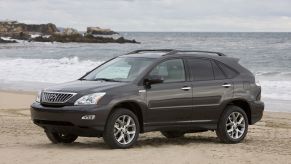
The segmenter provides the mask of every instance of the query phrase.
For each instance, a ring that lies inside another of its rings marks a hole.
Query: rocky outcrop
[[[86,33],[82,34],[75,29],[71,28],[62,28],[61,32],[57,29],[56,25],[50,23],[48,24],[39,24],[41,25],[19,23],[16,21],[5,21],[0,23],[0,37],[10,37],[11,39],[24,40],[35,42],[59,42],[66,43],[70,42],[87,43],[140,43],[133,40],[129,40],[122,37],[117,38],[119,35],[109,36],[115,34],[119,34],[109,29],[104,29],[97,27],[88,27]],[[34,37],[38,35],[38,37]]]
[[[87,32],[86,32],[87,34],[96,35],[109,35],[118,34],[117,32],[113,31],[110,29],[105,29],[98,27],[87,27]]]
[[[44,37],[40,36],[32,39],[32,41],[41,42],[59,42],[66,43],[70,42],[87,43],[139,43],[134,40],[129,40],[122,37],[121,37],[117,39],[105,37],[96,37],[92,35],[89,34],[85,35],[79,34],[65,35],[59,34],[55,34],[48,37]]]
[[[50,35],[55,33],[58,32],[57,26],[51,23],[45,24],[29,24],[19,23],[15,21],[3,21],[1,22],[0,23],[0,36],[7,36],[9,37],[16,34],[23,33],[29,34],[38,33],[45,35]]]

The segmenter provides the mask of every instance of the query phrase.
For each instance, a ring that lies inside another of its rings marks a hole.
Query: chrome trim
[[[229,84],[224,84],[221,86],[226,87],[231,87],[233,85]]]
[[[190,90],[192,88],[190,87],[184,87],[180,89],[184,90]]]
[[[65,103],[70,100],[70,99],[76,95],[77,95],[77,93],[69,92],[62,92],[46,91],[42,91],[41,95],[41,99],[40,102],[43,103],[51,103],[58,104]],[[52,101],[48,100],[50,98],[46,96],[49,96],[45,94],[60,94],[60,96],[56,95],[58,96]]]
[[[162,107],[158,107],[148,108],[151,109],[159,109],[172,108],[186,108],[193,107],[193,105],[188,105],[186,106],[170,106]]]
[[[210,122],[213,120],[189,120],[187,121],[175,121],[175,123],[190,123],[203,122]]]
[[[211,122],[214,120],[188,120],[184,121],[178,121],[164,122],[156,122],[144,123],[144,124],[149,126],[159,124],[159,125],[166,124],[164,125],[168,124],[183,123],[204,123]]]
[[[206,104],[204,105],[193,105],[179,106],[170,106],[162,107],[158,107],[148,108],[151,109],[161,109],[176,108],[185,108],[196,107],[211,106],[216,106],[220,104]]]

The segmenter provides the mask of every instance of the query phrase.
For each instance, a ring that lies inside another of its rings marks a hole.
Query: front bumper
[[[253,102],[249,102],[249,103],[251,107],[251,119],[250,123],[251,125],[254,124],[262,119],[264,108],[264,103],[261,101],[251,101]]]
[[[35,124],[47,130],[48,130],[73,134],[80,136],[101,136],[104,129],[107,117],[109,113],[109,108],[106,106],[98,107],[94,105],[74,106],[52,107],[44,106],[36,102],[31,105],[31,118]],[[95,120],[84,120],[80,118],[86,115],[95,115]]]

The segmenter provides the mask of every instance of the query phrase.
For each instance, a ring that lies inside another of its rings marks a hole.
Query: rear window
[[[191,71],[193,79],[193,80],[198,81],[214,80],[214,75],[213,73],[211,61],[210,61],[206,59],[189,59],[188,62],[190,66]]]
[[[221,63],[217,63],[219,66],[223,71],[227,77],[227,78],[231,78],[235,77],[238,73],[234,70],[228,66],[226,66],[226,65]]]

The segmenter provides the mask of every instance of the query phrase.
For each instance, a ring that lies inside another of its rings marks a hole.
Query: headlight
[[[40,90],[38,93],[35,101],[39,103],[40,103],[41,95],[42,92]]]
[[[100,93],[95,93],[87,95],[84,96],[78,99],[74,104],[75,105],[86,105],[97,104],[98,102],[106,93],[102,92]]]

